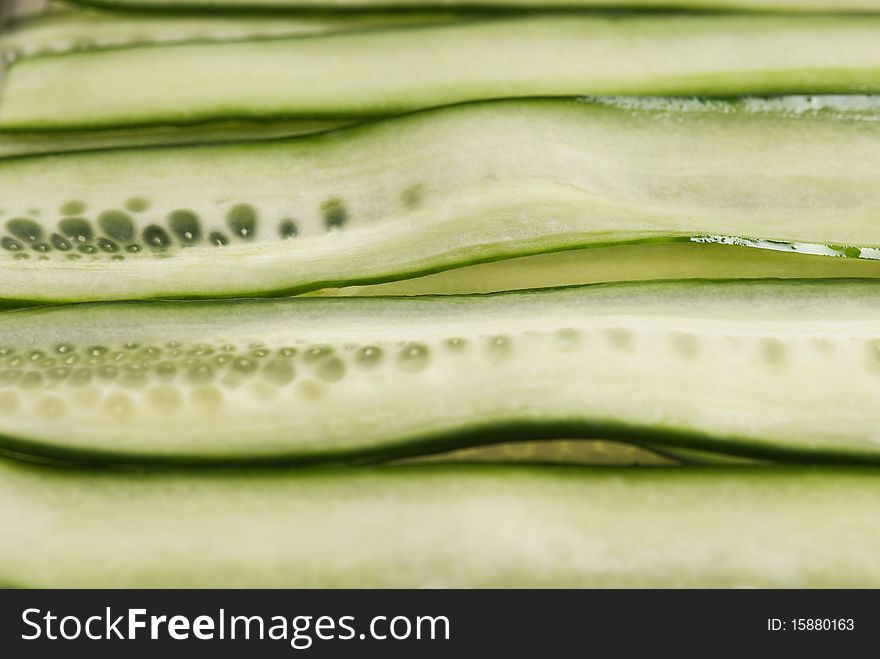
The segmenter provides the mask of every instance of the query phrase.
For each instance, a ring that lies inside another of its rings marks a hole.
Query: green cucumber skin
[[[26,587],[802,587],[878,587],[880,536],[876,512],[880,499],[880,482],[873,471],[824,469],[604,469],[553,467],[434,466],[379,468],[351,471],[314,470],[124,473],[67,470],[0,462],[0,517],[7,541],[0,543],[0,581]]]
[[[228,143],[287,138],[324,132],[348,125],[352,122],[295,120],[291,121],[249,122],[225,122],[183,127],[153,127],[122,130],[108,130],[41,133],[0,133],[0,159],[42,154],[57,154],[127,148],[196,145],[206,143]]]
[[[298,467],[359,467],[384,464],[390,462],[429,459],[433,461],[446,452],[506,444],[540,442],[550,437],[565,437],[586,440],[598,437],[636,447],[684,464],[722,466],[760,464],[857,467],[880,466],[880,456],[868,452],[831,448],[819,449],[768,445],[764,442],[742,437],[713,437],[702,434],[621,423],[534,422],[528,418],[501,424],[497,423],[414,436],[377,446],[339,450],[301,452],[293,450],[264,455],[241,453],[150,452],[148,447],[142,450],[111,450],[89,447],[82,448],[39,440],[0,435],[0,457],[21,460],[43,462],[61,467],[131,468]]]
[[[384,26],[447,21],[453,18],[444,14],[392,15],[382,14],[334,16],[324,15],[290,17],[268,16],[264,14],[230,14],[213,12],[209,15],[184,13],[151,13],[147,15],[113,11],[77,10],[59,10],[13,22],[0,33],[0,52],[8,65],[15,59],[43,54],[85,51],[149,45],[301,36],[373,29]],[[0,158],[45,153],[98,150],[111,148],[215,142],[231,142],[288,137],[325,131],[351,122],[295,120],[245,123],[225,121],[184,127],[165,126],[115,130],[0,134]]]
[[[406,279],[393,278],[373,284],[288,292],[306,297],[417,296],[426,295],[469,295],[619,282],[717,279],[880,279],[880,261],[860,258],[834,258],[727,245],[671,242],[612,246],[533,255],[461,267]],[[0,300],[0,311],[47,305],[43,300]],[[57,300],[56,302],[77,303],[77,300]],[[270,293],[262,297],[273,297],[282,295]]]
[[[123,9],[199,10],[208,11],[235,9],[247,10],[258,9],[295,11],[311,10],[340,11],[344,10],[371,11],[378,9],[397,9],[454,8],[458,10],[477,9],[507,10],[526,9],[661,9],[708,10],[791,11],[864,12],[880,10],[880,4],[875,0],[553,0],[546,2],[539,0],[70,0],[76,4]]]
[[[862,258],[837,258],[728,245],[673,242],[617,246],[542,254],[458,268],[422,277],[376,284],[315,291],[309,296],[375,296],[464,295],[618,282],[693,279],[813,279],[880,278],[880,261]]]
[[[313,118],[342,119],[377,117],[441,105],[491,98],[585,95],[622,95],[719,96],[813,93],[880,93],[880,17],[749,16],[693,16],[649,17],[546,16],[472,21],[458,24],[378,30],[365,33],[220,44],[187,44],[34,57],[18,62],[7,72],[0,104],[0,129],[10,131],[61,130],[199,123],[229,119]],[[228,75],[236,75],[237,87],[228,86]],[[469,66],[477,58],[481,58],[481,67]],[[139,83],[148,77],[148,88]]]
[[[0,249],[0,299],[39,302],[158,298],[208,298],[284,294],[409,278],[464,265],[593,246],[687,241],[704,236],[731,236],[845,246],[825,253],[865,256],[878,241],[872,224],[880,209],[880,120],[876,98],[815,101],[800,99],[728,102],[528,100],[479,103],[445,108],[303,138],[226,145],[120,150],[0,160],[0,196],[6,216],[0,220],[0,238],[17,249]],[[84,244],[67,242],[65,251],[55,250],[48,237],[64,239],[65,213],[73,205],[94,236]],[[114,237],[102,232],[102,216],[109,212],[131,224],[130,237],[108,254],[93,241]],[[194,215],[201,232],[189,243],[177,236],[170,222],[180,212]],[[249,207],[255,230],[241,238],[230,232],[233,216]],[[288,220],[299,228],[293,238],[282,238],[280,230]],[[163,232],[166,242],[157,250],[147,230]],[[134,196],[150,205],[133,212],[126,207]],[[214,247],[208,239],[219,231],[229,244]],[[511,134],[518,135],[516,158],[511,158]]]
[[[531,442],[504,442],[492,445],[477,446],[391,461],[383,464],[501,464],[556,465],[577,466],[640,467],[673,466],[680,464],[679,460],[666,455],[664,451],[622,442],[602,439],[574,440],[545,439]],[[714,456],[721,462],[729,459],[725,456]]]
[[[771,459],[841,463],[878,462],[874,397],[880,384],[880,313],[874,305],[880,282],[868,280],[764,281],[636,283],[480,296],[404,298],[348,298],[97,304],[15,311],[0,314],[0,433],[9,452],[95,463],[359,462],[430,453],[476,444],[553,437],[621,438],[656,447],[669,446]]]

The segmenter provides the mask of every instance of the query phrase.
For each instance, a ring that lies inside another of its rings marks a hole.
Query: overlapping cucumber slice
[[[524,17],[387,29],[318,37],[129,48],[30,58],[14,64],[7,73],[0,98],[0,129],[24,131],[124,127],[254,119],[373,117],[445,104],[497,98],[599,94],[713,96],[761,94],[880,92],[880,16],[784,16],[736,15],[608,16],[531,15]]]
[[[250,14],[240,12],[201,14],[173,12],[169,13],[130,13],[92,10],[73,11],[68,9],[34,17],[6,26],[0,36],[0,50],[7,58],[135,46],[196,42],[228,42],[248,39],[311,36],[383,27],[442,22],[452,19],[452,15],[433,12],[419,13],[383,13],[362,15],[336,14],[299,15],[284,17],[262,13]]]
[[[846,257],[841,250],[838,258],[771,249],[757,249],[741,246],[687,242],[668,243],[627,245],[541,254],[452,269],[430,275],[385,283],[324,289],[304,295],[311,296],[399,296],[476,294],[611,282],[726,278],[749,279],[775,278],[784,279],[813,278],[880,278],[880,260]]]
[[[837,99],[790,99],[720,102],[592,100],[519,100],[456,106],[305,138],[206,146],[122,150],[0,160],[0,299],[29,301],[76,301],[166,297],[207,298],[287,293],[402,279],[470,264],[585,247],[636,243],[713,242],[871,260],[880,254],[875,224],[880,207],[880,126],[877,101],[869,97]]]
[[[209,143],[230,143],[278,139],[323,132],[350,125],[354,122],[341,120],[312,120],[296,119],[287,121],[234,122],[217,122],[188,127],[162,126],[142,128],[60,132],[30,132],[0,133],[0,158],[10,158],[29,155],[53,154],[139,147],[155,147]]]
[[[870,587],[880,585],[880,532],[876,519],[880,482],[874,472],[796,469],[595,469],[462,466],[353,470],[121,473],[48,469],[0,462],[0,516],[6,541],[0,544],[0,582],[31,587],[792,587]]]
[[[554,437],[627,438],[642,444],[814,461],[879,461],[875,399],[880,389],[880,312],[874,303],[880,287],[877,281],[765,281],[636,283],[481,296],[397,298],[347,298],[95,304],[15,311],[0,315],[0,434],[8,451],[98,461],[345,461],[414,455],[482,443]]]

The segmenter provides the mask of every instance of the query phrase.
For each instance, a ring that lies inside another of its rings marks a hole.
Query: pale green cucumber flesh
[[[374,10],[378,8],[406,8],[411,9],[434,8],[490,8],[498,10],[518,8],[544,9],[563,8],[591,9],[596,8],[604,9],[613,8],[713,10],[866,12],[880,10],[880,2],[876,0],[298,0],[71,0],[78,4],[121,8],[162,9],[189,8],[211,10],[228,8],[249,9],[261,8],[294,10],[313,9],[338,10]]]
[[[151,14],[147,15],[85,10],[53,12],[15,23],[0,32],[0,51],[7,62],[19,57],[79,50],[92,50],[134,45],[239,39],[259,37],[299,36],[366,29],[378,26],[450,20],[450,16],[438,14],[379,14],[338,16],[328,15],[289,17],[241,14]],[[122,147],[255,140],[307,134],[335,128],[350,122],[299,119],[255,122],[216,122],[182,128],[174,126],[64,132],[0,133],[0,158],[39,153],[56,153]]]
[[[617,246],[534,255],[463,267],[421,277],[378,284],[325,289],[308,293],[303,296],[339,296],[348,297],[371,296],[453,295],[488,293],[613,282],[692,279],[833,278],[880,278],[880,261],[874,259],[838,258],[727,245],[679,242]]]
[[[224,145],[125,150],[9,159],[0,162],[0,299],[58,301],[171,297],[222,297],[293,292],[401,279],[469,264],[590,246],[705,240],[862,258],[880,257],[875,225],[880,209],[880,106],[874,98],[796,99],[710,103],[547,100],[505,101],[456,106],[304,138]]]
[[[5,133],[0,132],[0,158],[39,154],[49,154],[122,148],[217,143],[240,142],[283,138],[322,132],[349,125],[349,121],[295,119],[287,121],[223,122],[182,127],[174,126],[63,132]]]
[[[482,443],[545,438],[626,438],[648,446],[679,446],[762,457],[822,461],[880,461],[880,421],[874,401],[880,392],[880,282],[869,280],[770,281],[635,283],[480,296],[403,298],[296,298],[284,300],[91,304],[0,313],[0,434],[8,451],[103,461],[335,461],[413,455]]]
[[[315,15],[280,17],[276,15],[211,13],[207,14],[134,14],[86,10],[52,13],[31,18],[11,25],[0,32],[0,53],[7,57],[27,57],[41,54],[113,48],[128,46],[193,42],[228,41],[259,38],[303,36],[362,30],[371,28],[445,21],[451,18],[449,14],[431,13],[413,13],[354,15]]]
[[[555,464],[601,466],[671,466],[680,462],[671,456],[666,448],[654,449],[617,441],[601,440],[562,440],[544,439],[536,441],[508,442],[478,446],[400,459],[395,464],[475,463],[480,464],[492,463],[499,464]],[[724,464],[742,458],[710,453],[704,458],[708,464]]]
[[[299,36],[364,29],[377,26],[448,20],[449,16],[437,14],[382,14],[335,16],[324,15],[283,18],[276,16],[237,14],[232,15],[150,14],[146,15],[84,10],[52,12],[15,23],[0,32],[0,52],[8,62],[19,57],[82,50],[91,50],[135,45],[219,40],[223,41],[259,37]],[[307,134],[338,127],[348,122],[301,119],[297,120],[260,122],[217,122],[186,127],[164,126],[129,129],[78,131],[62,133],[7,133],[0,135],[0,158],[39,153],[54,153],[122,147],[254,140]]]
[[[775,464],[772,459],[762,459],[751,456],[726,454],[676,446],[665,446],[656,448],[635,447],[636,451],[632,455],[633,464],[649,466],[654,466],[665,459],[666,464],[676,464],[687,467],[699,466],[724,467],[740,467],[765,466]],[[626,453],[621,448],[627,444],[620,444],[621,449],[617,450],[617,444],[613,444],[608,456],[609,463],[613,466],[625,466]],[[585,460],[574,464],[601,465],[600,459],[598,455],[592,463]],[[563,462],[561,455],[559,460],[550,462],[550,464]],[[613,460],[620,460],[616,464]]]
[[[5,538],[0,544],[0,581],[27,587],[827,587],[880,587],[880,524],[876,513],[880,500],[880,480],[873,471],[825,469],[636,469],[433,466],[350,471],[308,471],[116,473],[49,469],[0,462],[0,518]]]
[[[546,16],[490,20],[314,37],[231,43],[186,44],[40,56],[19,61],[8,70],[0,101],[0,130],[71,129],[212,121],[230,119],[314,117],[329,118],[378,116],[439,105],[490,98],[607,94],[666,95],[715,95],[880,92],[880,16],[721,16],[687,15],[654,17]]]

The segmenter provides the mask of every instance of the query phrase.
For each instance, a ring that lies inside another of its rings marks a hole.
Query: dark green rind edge
[[[679,447],[650,445],[642,447],[659,456],[677,462],[680,466],[695,467],[744,467],[775,464],[772,460],[737,455],[713,453],[706,451]]]
[[[353,134],[368,133],[378,124],[420,121],[426,115],[457,110],[511,104],[586,105],[606,111],[664,113],[653,106],[620,108],[606,102],[622,96],[614,95],[581,94],[577,95],[536,95],[502,96],[453,102],[435,106],[399,109],[377,114],[332,112],[323,114],[313,113],[301,114],[293,113],[252,117],[228,114],[178,121],[157,121],[144,123],[102,124],[95,126],[54,126],[36,128],[24,127],[0,127],[0,134],[46,137],[56,134],[74,136],[103,131],[169,128],[208,127],[212,125],[240,123],[247,126],[258,126],[267,119],[279,122],[292,121],[347,121],[351,123],[324,130],[285,137],[255,138],[246,140],[101,147],[84,152],[90,154],[123,151],[139,152],[158,149],[203,148],[230,146],[246,148],[250,145],[291,142],[306,143],[337,139],[340,133]],[[812,96],[837,93],[812,87],[808,90],[771,92],[756,94],[649,94],[645,95],[627,94],[625,98],[650,100],[671,99],[726,101],[733,105],[733,113],[724,113],[725,117],[736,118],[737,103],[751,98],[776,99],[792,96]],[[95,55],[101,55],[101,51],[69,51],[56,53],[42,53],[29,56],[21,61]],[[187,47],[197,43],[217,46],[218,41],[194,42],[122,46],[112,49],[117,51],[130,49]],[[313,39],[334,35],[311,34],[293,37],[277,36],[247,39],[236,43],[256,43],[274,41]],[[3,157],[2,161],[56,157],[60,155],[83,155],[82,151],[53,153],[30,153]],[[401,29],[426,29],[426,24],[406,24],[401,26],[378,25],[366,31],[380,32]],[[682,111],[688,116],[723,114],[711,105]],[[750,111],[742,115],[790,118],[788,114],[769,111]],[[880,107],[880,89],[875,93],[862,89],[851,92],[859,96],[875,96]],[[443,21],[429,27],[438,29],[460,27],[461,23]],[[469,26],[481,22],[497,22],[490,19],[468,21]],[[880,23],[880,13],[872,16]]]
[[[647,244],[666,244],[693,241],[690,237],[669,236],[669,237],[640,239],[627,241],[616,241],[576,244],[547,249],[525,250],[511,254],[488,256],[484,258],[457,261],[424,269],[401,271],[397,273],[352,279],[324,280],[294,287],[266,290],[242,290],[228,293],[184,294],[177,295],[164,294],[153,297],[137,298],[145,301],[200,301],[275,298],[292,297],[324,289],[379,284],[417,278],[469,266],[504,261],[516,258],[595,248]],[[0,310],[52,305],[97,302],[121,302],[126,300],[103,300],[66,298],[22,299],[0,297]]]
[[[194,301],[277,298],[293,297],[325,289],[381,284],[412,279],[475,265],[505,261],[517,258],[599,248],[698,242],[702,235],[656,237],[628,240],[577,243],[543,249],[523,250],[513,253],[456,261],[417,270],[404,270],[383,275],[350,279],[324,280],[293,287],[263,290],[242,290],[225,293],[216,292],[201,294],[164,294],[139,298],[101,299],[87,298],[0,298],[0,311],[30,307],[99,302],[148,301]],[[770,249],[755,245],[721,245],[725,247],[745,249]],[[696,275],[686,281],[724,281],[724,279],[710,279]],[[879,245],[843,245],[847,248],[874,249]],[[769,239],[736,236],[739,240],[773,242]],[[863,259],[858,257],[811,255],[823,258],[842,258]],[[864,278],[833,278],[842,281],[857,281]],[[552,286],[536,290],[552,290]],[[805,281],[819,281],[819,277]],[[760,281],[761,277],[747,280]],[[523,288],[511,292],[523,292]],[[794,280],[798,278],[784,278]]]
[[[344,131],[348,133],[369,132],[376,124],[390,122],[419,121],[422,115],[459,108],[491,105],[508,102],[542,102],[599,105],[595,100],[602,96],[530,96],[473,100],[421,108],[390,114],[367,115],[363,114],[339,115],[280,115],[271,117],[273,121],[351,121],[350,124],[312,133],[286,137],[258,138],[247,140],[226,141],[104,147],[88,150],[89,154],[122,151],[132,151],[136,152],[160,149],[190,148],[194,149],[224,146],[244,147],[272,142],[319,142],[326,139],[336,139],[336,133]],[[172,122],[160,121],[136,124],[62,127],[58,126],[44,127],[35,130],[27,127],[17,128],[0,127],[0,136],[6,134],[14,136],[19,134],[48,137],[54,134],[65,136],[74,136],[102,131],[137,129],[207,127],[217,123],[229,124],[240,123],[256,127],[268,118],[260,116],[250,119],[236,115],[227,114],[219,117],[182,122]],[[21,59],[25,61],[46,58],[59,58],[88,55],[95,51],[75,51],[58,53],[42,53]],[[2,157],[3,162],[21,159],[35,159],[68,154],[75,155],[84,153],[79,151],[58,153],[33,153]],[[274,41],[295,39],[318,38],[323,35],[305,35],[300,37],[266,37],[247,41]],[[156,45],[119,47],[114,50],[137,48],[192,46],[193,42]],[[740,96],[730,96],[731,101],[743,98]],[[214,45],[221,42],[213,41],[207,43]],[[667,98],[654,95],[648,98]],[[389,30],[388,25],[381,30]]]
[[[30,158],[74,156],[81,155],[92,155],[124,151],[161,150],[177,148],[220,147],[243,146],[279,142],[318,136],[383,121],[393,117],[382,116],[370,120],[366,119],[304,133],[287,136],[250,136],[240,139],[229,137],[204,140],[148,143],[137,145],[118,145],[81,148],[67,148],[64,142],[69,139],[87,139],[93,136],[100,136],[104,129],[61,130],[27,131],[7,131],[0,128],[0,139],[6,137],[28,139],[32,138],[49,139],[53,137],[59,138],[57,150],[0,155],[0,164]],[[234,130],[259,129],[261,122],[239,121],[233,118],[226,122],[206,122],[185,126],[163,124],[133,127],[131,131],[163,129],[206,129],[215,126],[224,126]],[[306,125],[312,125],[312,121],[324,121],[320,119],[303,119],[293,119],[302,122]],[[114,132],[113,128],[108,128],[105,132]]]
[[[880,451],[872,452],[856,449],[815,449],[774,445],[748,438],[715,436],[684,430],[666,429],[621,423],[551,420],[540,422],[531,420],[472,425],[451,430],[395,439],[379,446],[308,453],[280,453],[256,456],[247,454],[205,455],[179,453],[164,455],[133,451],[119,452],[54,445],[28,439],[0,436],[0,453],[21,460],[125,469],[135,467],[165,468],[249,465],[256,466],[307,466],[314,465],[347,466],[376,464],[392,460],[440,453],[456,449],[518,441],[532,441],[550,438],[567,439],[601,439],[623,441],[653,450],[669,447],[803,465],[880,466]]]
[[[759,287],[763,284],[778,284],[784,282],[787,287],[806,286],[816,286],[852,285],[858,287],[880,287],[880,277],[825,277],[803,278],[793,277],[781,278],[693,277],[686,278],[616,281],[605,281],[591,283],[551,286],[534,289],[518,289],[462,294],[441,294],[405,295],[385,294],[366,297],[356,296],[301,297],[289,296],[285,298],[264,296],[169,298],[156,298],[140,300],[88,300],[57,304],[46,302],[34,302],[25,309],[13,309],[15,311],[40,308],[57,310],[96,306],[144,306],[161,307],[166,304],[170,310],[186,303],[228,305],[252,303],[259,304],[262,300],[273,299],[299,300],[315,304],[339,304],[349,300],[359,304],[371,304],[370,300],[405,300],[413,298],[442,300],[485,297],[510,298],[575,289],[621,288],[650,286],[655,287],[675,287],[682,288],[703,285],[731,285],[746,288]]]
[[[430,107],[416,107],[409,105],[383,107],[381,112],[342,112],[338,110],[273,113],[267,114],[256,111],[242,111],[235,114],[213,110],[191,114],[185,118],[146,120],[139,119],[127,121],[105,122],[98,124],[59,124],[53,121],[50,126],[38,123],[0,126],[0,134],[14,135],[19,133],[62,134],[103,130],[121,130],[158,127],[183,128],[228,121],[254,122],[269,121],[333,121],[357,123],[377,121],[429,111],[438,107],[449,107],[471,103],[475,100]],[[880,95],[880,83],[874,86],[845,83],[811,84],[769,87],[739,93],[718,90],[710,87],[686,89],[665,96],[671,98],[691,97],[720,100],[745,97],[760,98],[772,98],[782,96],[817,95]],[[478,102],[545,99],[570,100],[570,95],[539,97],[525,93],[521,96],[494,97]],[[69,54],[48,55],[43,54],[21,59],[22,62],[51,56],[64,57]],[[653,93],[632,93],[632,97],[657,98],[659,94]],[[146,47],[171,47],[193,45],[194,41],[158,46],[141,46]],[[75,51],[68,55],[87,55],[103,51]],[[295,39],[318,38],[306,35]],[[253,39],[236,43],[250,43]],[[213,40],[211,44],[221,43]]]

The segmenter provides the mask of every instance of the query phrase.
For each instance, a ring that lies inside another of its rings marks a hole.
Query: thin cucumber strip
[[[128,45],[238,39],[275,36],[299,36],[368,29],[372,27],[452,20],[449,14],[418,13],[351,15],[316,15],[293,17],[239,14],[231,15],[150,14],[143,15],[85,10],[54,12],[16,23],[0,33],[0,51],[7,60],[44,53],[102,49]],[[61,133],[8,133],[0,135],[0,158],[40,153],[54,153],[123,147],[237,141],[283,137],[313,133],[351,123],[346,121],[300,119],[290,121],[220,122],[184,127],[166,126],[131,129],[76,131]]]
[[[169,126],[126,129],[48,133],[44,132],[28,133],[0,133],[0,159],[25,155],[49,154],[122,148],[196,144],[203,143],[238,142],[281,138],[312,134],[350,125],[351,121],[317,120],[300,119],[285,121],[244,122],[228,122],[182,127]]]
[[[677,464],[677,460],[664,454],[665,449],[656,450],[624,442],[601,440],[547,440],[504,443],[472,447],[400,460],[398,464],[477,463],[512,464],[517,463],[604,466],[669,466]],[[742,459],[724,455],[717,457],[718,462]],[[715,454],[708,454],[706,460],[709,465]]]
[[[380,284],[319,290],[305,295],[312,296],[387,296],[476,294],[611,282],[713,278],[735,278],[750,279],[775,278],[880,278],[880,260],[852,258],[828,258],[823,256],[714,244],[690,243],[631,245],[535,255],[464,267],[422,277]]]
[[[645,453],[638,453],[638,459],[644,461],[637,464],[653,465],[655,463],[648,463],[649,456],[656,455],[660,460],[664,459],[683,466],[744,467],[764,465],[771,465],[771,461],[763,460],[752,457],[715,453],[679,447],[661,447],[656,449],[643,449]],[[624,456],[622,449],[613,457]]]
[[[0,50],[7,58],[32,56],[40,54],[102,49],[126,46],[190,42],[223,41],[250,39],[261,37],[291,37],[361,30],[383,26],[415,24],[450,20],[450,15],[437,13],[401,13],[397,14],[277,16],[215,13],[205,15],[175,14],[133,14],[87,10],[52,13],[13,24],[0,33]]]
[[[5,532],[0,547],[0,580],[26,587],[859,587],[880,587],[880,529],[876,512],[880,502],[880,480],[873,471],[825,469],[667,469],[457,466],[431,466],[345,471],[309,471],[123,473],[58,470],[0,462],[0,518]]]
[[[288,293],[395,280],[481,262],[592,246],[701,240],[771,249],[875,259],[880,255],[876,219],[880,213],[880,105],[874,98],[790,99],[702,103],[616,100],[515,100],[455,106],[303,138],[223,145],[125,150],[10,159],[0,162],[0,300],[68,301],[178,297],[223,297]]]
[[[873,280],[765,280],[632,283],[482,296],[257,300],[73,305],[0,313],[0,431],[5,449],[19,453],[89,461],[338,461],[423,454],[484,443],[557,437],[627,439],[649,446],[679,446],[758,457],[821,461],[880,461],[876,399],[880,392],[880,282]]]
[[[0,101],[0,129],[22,131],[99,128],[239,119],[311,117],[327,118],[381,116],[438,105],[491,98],[601,94],[656,95],[712,95],[880,92],[880,16],[638,16],[622,17],[582,16],[536,16],[289,39],[272,39],[247,42],[170,45],[35,57],[19,61],[8,70]]]
[[[442,7],[507,9],[522,8],[540,9],[565,8],[601,8],[720,10],[865,12],[880,10],[880,2],[876,0],[299,0],[298,0],[70,0],[80,4],[132,9],[173,9],[188,8],[210,10],[234,8],[251,9],[255,8],[296,10],[311,9],[340,10],[344,9],[371,10],[378,8],[398,8],[417,9]]]

